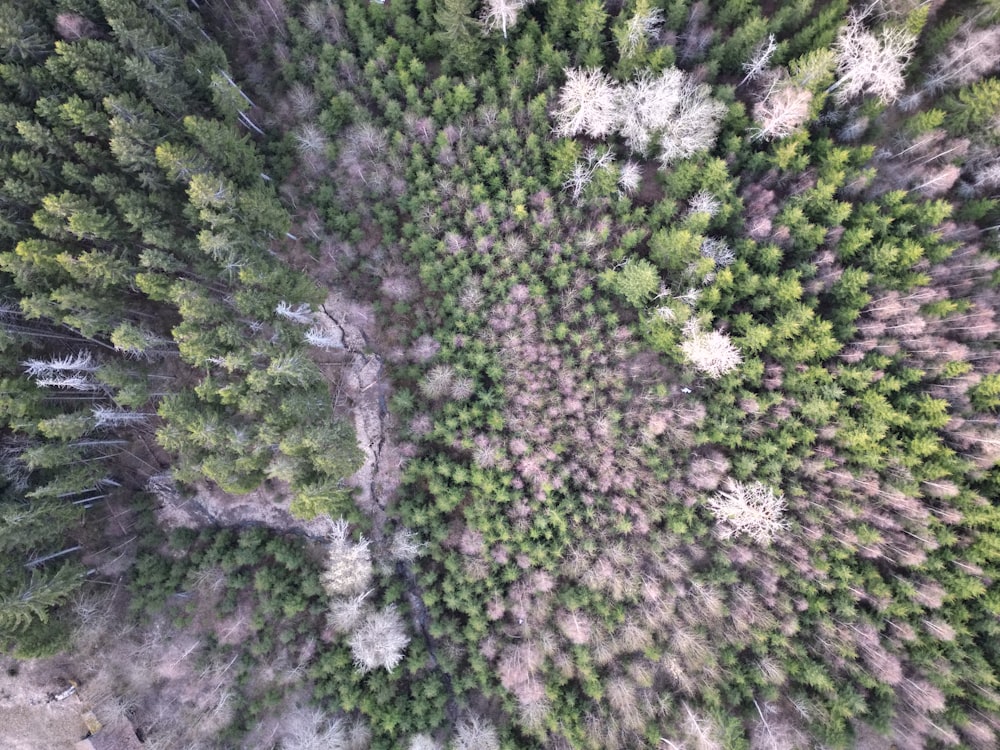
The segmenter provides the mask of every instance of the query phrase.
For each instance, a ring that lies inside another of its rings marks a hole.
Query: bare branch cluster
[[[934,92],[949,87],[967,85],[976,81],[1000,67],[1000,26],[977,27],[974,21],[968,21],[952,39],[944,50],[935,57],[922,88]]]
[[[643,4],[636,8],[636,12],[625,24],[619,34],[619,50],[622,58],[626,59],[631,57],[641,50],[646,41],[656,35],[663,22],[663,14],[661,9],[656,7],[651,8]]]
[[[692,319],[685,327],[684,338],[681,344],[681,350],[687,360],[696,368],[712,378],[718,378],[737,367],[742,361],[742,355],[726,334],[714,330],[706,332],[700,330],[696,319]]]
[[[582,134],[592,138],[605,138],[617,132],[624,138],[629,149],[638,154],[646,154],[655,142],[660,148],[659,160],[664,168],[675,161],[709,148],[714,144],[726,106],[721,102],[710,97],[710,87],[696,83],[685,72],[669,67],[655,76],[645,70],[630,83],[620,86],[599,70],[566,69],[566,82],[560,93],[558,106],[554,114],[557,123],[555,133],[567,137]]]
[[[530,4],[535,0],[487,0],[480,17],[486,34],[500,27],[504,38],[507,38],[507,30],[516,24],[519,12],[526,6]]]
[[[326,566],[322,574],[321,579],[325,589],[332,597],[349,596],[357,596],[368,588],[374,574],[368,540],[363,537],[356,543],[351,542],[348,533],[348,523],[343,519],[338,519],[330,536],[330,547]]]
[[[716,518],[720,522],[723,538],[739,534],[746,534],[756,541],[765,544],[769,542],[777,532],[787,528],[787,522],[784,518],[785,502],[782,496],[776,495],[773,489],[759,482],[746,484],[733,480],[727,480],[727,490],[716,493],[709,501],[709,506]]]
[[[876,96],[882,103],[887,104],[896,100],[905,86],[903,72],[910,58],[916,42],[916,36],[906,28],[886,26],[876,35],[864,26],[864,13],[852,12],[847,25],[842,28],[834,44],[837,60],[838,79],[832,88],[840,105],[845,104],[855,97],[867,94]]]
[[[585,69],[572,69],[565,69],[566,80],[559,94],[557,109],[554,113],[557,123],[555,131],[558,136],[568,137],[584,134],[592,138],[604,138],[612,134],[618,124],[618,105],[617,86],[604,72],[597,68]]]
[[[753,130],[752,138],[771,140],[785,137],[797,131],[808,120],[813,94],[806,88],[796,85],[785,77],[776,77],[762,98],[754,104],[753,115],[758,127]]]
[[[384,668],[388,671],[392,671],[402,659],[403,653],[410,639],[406,632],[405,623],[393,604],[381,610],[369,614],[354,632],[349,641],[356,667],[363,674],[379,668]]]

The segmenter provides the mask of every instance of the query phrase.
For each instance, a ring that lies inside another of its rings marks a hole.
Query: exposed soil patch
[[[646,161],[641,163],[642,169],[642,179],[640,185],[640,189],[636,197],[636,201],[645,205],[652,205],[661,201],[664,197],[664,190],[659,180],[657,164],[651,161]]]
[[[373,350],[372,342],[376,341],[375,314],[371,308],[349,299],[336,290],[330,294],[317,317],[326,317],[325,325],[339,331],[348,359],[341,370],[338,388],[352,407],[354,424],[359,445],[365,455],[364,465],[348,482],[359,489],[358,506],[373,518],[376,541],[381,535],[385,517],[384,510],[390,497],[400,483],[401,455],[389,435],[391,418],[386,407],[391,388],[383,375],[383,359],[381,354]]]
[[[83,707],[78,697],[73,696],[61,701],[52,700],[50,695],[59,693],[69,686],[68,679],[74,676],[69,661],[61,658],[40,660],[17,661],[3,656],[0,660],[0,746],[7,750],[72,750],[74,744],[88,733],[81,715]]]
[[[160,503],[156,513],[159,524],[168,529],[181,527],[194,528],[217,525],[235,527],[253,525],[261,525],[283,531],[295,530],[315,539],[326,536],[332,528],[332,520],[322,516],[309,521],[296,518],[289,511],[291,495],[285,483],[271,480],[254,491],[240,495],[229,494],[208,482],[198,483],[192,496],[184,496],[164,477],[155,479],[156,495]]]

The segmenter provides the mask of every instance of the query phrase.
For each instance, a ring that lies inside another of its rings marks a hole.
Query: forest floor
[[[73,674],[71,661],[66,658],[20,661],[5,657],[0,660],[0,746],[7,750],[71,750],[74,744],[88,734],[81,714],[85,709],[79,698],[75,695],[61,701],[52,700],[51,696],[64,690]]]

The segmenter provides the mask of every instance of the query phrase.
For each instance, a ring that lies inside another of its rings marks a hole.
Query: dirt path
[[[372,353],[377,337],[374,312],[349,300],[334,292],[322,306],[323,326],[331,326],[339,332],[345,351],[353,355],[342,381],[343,391],[353,405],[355,426],[359,444],[365,454],[365,464],[349,481],[360,490],[358,506],[372,518],[372,538],[377,546],[384,542],[386,530],[386,510],[401,481],[402,458],[392,436],[392,425],[387,403],[391,388],[384,372],[382,354]],[[430,659],[430,668],[437,670],[436,645],[429,632],[430,615],[424,603],[413,566],[409,562],[397,561],[395,570],[403,581],[415,628],[425,642]],[[452,723],[458,720],[458,711],[449,674],[442,672],[448,695],[447,712]]]
[[[341,373],[338,391],[350,404],[358,442],[365,456],[362,468],[347,481],[359,490],[357,501],[360,508],[373,519],[373,541],[380,543],[386,521],[385,508],[400,482],[400,456],[391,438],[387,402],[390,390],[388,380],[383,377],[383,357],[374,350],[373,343],[376,339],[374,310],[350,299],[334,290],[316,315],[317,323],[340,338],[348,358]]]

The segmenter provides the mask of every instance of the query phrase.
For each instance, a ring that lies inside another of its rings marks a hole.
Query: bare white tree
[[[280,301],[275,308],[275,313],[280,317],[299,324],[307,325],[312,322],[312,312],[309,304],[304,303],[293,306],[289,303],[284,301]]]
[[[629,18],[617,33],[620,56],[624,59],[630,58],[642,48],[648,40],[656,35],[663,22],[663,14],[661,9],[657,7],[650,7],[648,0],[638,0],[634,15]]]
[[[687,703],[682,703],[683,714],[680,724],[675,731],[679,732],[681,736],[675,740],[661,737],[661,743],[670,750],[722,750],[724,746],[720,739],[721,733],[717,723],[712,718],[695,713]]]
[[[324,153],[328,144],[327,138],[320,128],[311,123],[307,123],[300,126],[295,132],[295,139],[297,147],[302,155],[320,155]]]
[[[667,68],[655,77],[645,71],[620,89],[617,97],[618,129],[631,151],[645,155],[655,141],[661,147],[660,160],[664,167],[681,158],[685,158],[712,146],[718,133],[719,122],[727,110],[724,104],[711,98],[709,86],[694,83],[686,73],[675,68]]]
[[[620,118],[617,129],[631,151],[643,155],[647,153],[655,133],[667,127],[680,105],[685,86],[686,74],[675,68],[668,68],[655,77],[645,70],[619,90],[617,105]]]
[[[54,373],[44,377],[36,377],[36,385],[40,387],[60,388],[85,392],[96,392],[104,389],[103,386],[92,379],[88,375],[74,374],[65,374]]]
[[[82,350],[74,354],[67,354],[61,357],[54,357],[48,360],[30,359],[21,363],[29,377],[35,378],[48,376],[57,372],[92,372],[96,370],[98,365],[89,352]]]
[[[371,593],[371,589],[355,596],[331,599],[328,616],[328,622],[333,629],[341,633],[349,633],[354,631],[371,611],[371,607],[366,600]]]
[[[726,483],[727,491],[721,491],[709,498],[709,507],[720,524],[720,533],[725,538],[738,534],[746,534],[759,543],[766,544],[780,531],[787,528],[787,522],[784,518],[785,502],[782,496],[776,495],[773,489],[759,482],[746,484],[730,479]]]
[[[393,535],[390,544],[390,553],[393,559],[408,563],[415,561],[417,557],[423,553],[424,544],[420,542],[414,533],[408,529],[404,528],[398,528]]]
[[[316,109],[316,103],[314,94],[312,88],[300,82],[296,82],[291,87],[288,94],[288,99],[292,110],[296,117],[300,119],[306,119],[315,115]]]
[[[838,103],[842,105],[858,96],[868,94],[876,96],[883,103],[887,104],[896,100],[905,86],[903,72],[911,56],[917,37],[904,27],[884,26],[877,35],[864,26],[865,13],[852,11],[845,26],[841,29],[833,46],[837,56],[837,69],[838,79],[829,90],[834,91]]]
[[[790,720],[791,716],[785,715],[774,704],[766,703],[762,706],[755,699],[754,703],[758,713],[759,719],[755,724],[750,736],[750,750],[796,750],[803,747],[808,747],[809,743],[804,733]],[[857,745],[858,750],[861,746]]]
[[[455,729],[455,736],[451,744],[451,750],[500,750],[500,743],[496,730],[492,724],[478,717],[470,716],[458,724]]]
[[[350,721],[347,731],[347,750],[369,750],[371,745],[372,737],[371,729],[362,717],[356,717]]]
[[[535,0],[487,0],[480,17],[486,33],[500,28],[504,37],[507,38],[507,30],[516,24],[519,12],[526,6],[530,4]]]
[[[975,20],[969,20],[952,39],[944,50],[936,56],[930,67],[929,74],[921,87],[930,91],[939,91],[947,87],[966,85],[976,81],[1000,67],[1000,26],[978,27]]]
[[[777,47],[774,34],[769,34],[767,39],[762,41],[755,49],[750,58],[742,66],[746,73],[745,77],[741,81],[739,85],[754,80],[764,74]]]
[[[716,238],[709,237],[704,239],[700,248],[701,254],[705,257],[712,258],[718,267],[727,267],[736,261],[735,251],[723,240]]]
[[[308,709],[304,708],[293,711],[280,719],[280,729],[282,736],[280,746],[282,750],[347,750],[347,737],[343,723],[339,720],[328,721],[326,714],[321,709]]]
[[[132,426],[144,423],[148,420],[151,414],[124,410],[113,407],[97,406],[91,409],[94,420],[95,427],[117,427]]]
[[[313,326],[308,329],[304,335],[306,342],[312,346],[325,349],[340,349],[344,348],[343,339],[343,335],[333,331],[327,330],[319,326]]]
[[[563,184],[564,190],[570,192],[574,202],[579,202],[580,198],[598,170],[610,168],[614,161],[614,155],[609,148],[596,149],[591,147],[586,153],[583,158],[575,163],[572,171]]]
[[[786,137],[796,132],[808,119],[813,95],[809,90],[791,83],[787,78],[782,77],[775,79],[761,99],[754,104],[753,115],[758,126],[751,131],[753,139],[765,139],[769,140]]]
[[[710,97],[710,87],[687,80],[684,87],[678,108],[661,133],[659,143],[661,151],[659,157],[662,168],[666,169],[674,161],[692,156],[698,152],[710,149],[714,144],[720,128],[721,119],[728,110],[725,104]]]
[[[458,376],[452,381],[449,393],[452,400],[459,401],[465,400],[472,396],[475,391],[475,381],[471,378],[464,376]]]
[[[701,330],[697,319],[693,318],[684,326],[684,338],[681,344],[681,350],[687,360],[697,369],[712,378],[718,378],[737,367],[742,361],[742,356],[738,348],[734,346],[727,335],[715,330],[705,332]]]
[[[410,640],[406,632],[405,623],[393,604],[367,616],[351,637],[349,641],[356,667],[360,672],[365,673],[381,667],[391,672],[402,660],[403,652]]]
[[[449,365],[442,364],[434,367],[424,376],[419,385],[421,391],[427,398],[434,399],[441,398],[450,394],[455,377],[454,369]]]
[[[557,107],[554,113],[557,124],[555,131],[557,135],[567,137],[584,134],[592,138],[605,138],[615,130],[618,124],[618,108],[617,85],[598,68],[584,69],[565,69],[566,81],[559,94]]]
[[[711,217],[715,215],[721,207],[721,201],[709,192],[703,190],[691,197],[688,202],[688,215],[699,213],[706,213]]]
[[[965,164],[965,170],[971,181],[973,187],[980,189],[990,190],[1000,188],[1000,155],[988,148],[976,148]]]
[[[333,597],[357,596],[369,588],[374,572],[367,538],[361,537],[357,543],[353,543],[349,537],[348,524],[344,519],[339,519],[334,525],[334,529],[330,535],[330,545],[326,566],[321,577],[325,590]]]
[[[618,183],[620,191],[626,195],[633,195],[638,191],[641,184],[642,176],[642,168],[637,162],[628,161],[620,167]]]
[[[407,746],[407,750],[442,750],[442,745],[435,740],[430,735],[424,734],[418,734],[411,737]]]

